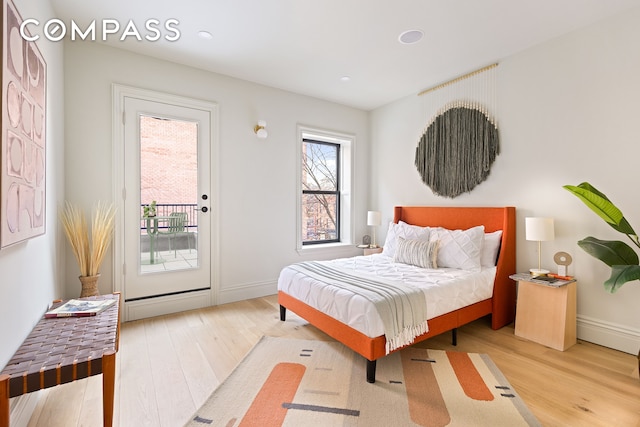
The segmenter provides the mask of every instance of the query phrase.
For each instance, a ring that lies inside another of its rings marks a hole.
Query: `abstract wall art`
[[[35,42],[28,42],[20,35],[21,16],[11,0],[3,0],[2,25],[2,65],[0,78],[2,85],[2,113],[0,118],[2,131],[0,158],[1,170],[0,177],[0,249],[45,233],[45,196],[46,184],[45,180],[46,148],[45,138],[46,118],[46,64]]]
[[[425,117],[431,117],[419,140],[415,155],[415,166],[423,182],[430,187],[435,195],[451,198],[470,192],[478,185],[487,179],[492,165],[499,153],[499,136],[497,124],[496,68],[498,64],[493,64],[422,92],[418,95],[424,96]]]

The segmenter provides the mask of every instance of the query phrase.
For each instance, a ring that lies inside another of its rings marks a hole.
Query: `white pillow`
[[[481,253],[481,267],[493,267],[496,265],[497,257],[501,243],[502,234],[502,230],[500,230],[490,233],[485,233]]]
[[[385,240],[383,245],[383,249],[382,254],[390,257],[394,257],[397,244],[397,235],[399,232],[399,225],[393,222],[390,222]]]
[[[431,240],[440,240],[437,258],[437,266],[467,270],[479,270],[481,267],[481,261],[480,257],[484,235],[484,226],[477,226],[466,230],[450,230],[439,227],[431,230]]]
[[[430,237],[430,227],[422,227],[408,224],[401,221],[398,223],[390,223],[383,247],[383,254],[393,258],[395,254],[397,246],[397,238],[402,237],[406,239],[421,240],[428,241]]]
[[[432,269],[437,268],[437,256],[439,241],[435,240],[427,241],[423,240],[405,239],[402,237],[398,237],[398,243],[393,260],[394,262],[414,265],[419,267]]]

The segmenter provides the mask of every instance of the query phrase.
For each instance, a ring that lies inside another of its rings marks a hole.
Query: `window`
[[[303,139],[302,148],[302,224],[302,244],[309,244],[335,242],[340,242],[340,223],[339,219],[340,205],[340,176],[339,172],[340,150],[340,144],[324,142],[308,139]]]
[[[346,136],[314,130],[299,128],[301,146],[299,153],[299,196],[298,247],[318,247],[323,244],[350,244],[351,240],[350,208],[351,204],[351,161],[352,139]]]

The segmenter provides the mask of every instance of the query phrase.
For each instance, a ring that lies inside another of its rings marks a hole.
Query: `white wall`
[[[61,249],[64,242],[64,235],[59,225],[57,207],[64,195],[63,168],[64,139],[63,114],[64,93],[63,88],[63,45],[40,40],[37,44],[47,65],[46,172],[46,215],[45,234],[0,251],[0,326],[0,368],[4,367],[53,299],[61,297],[64,253]],[[32,18],[45,20],[54,13],[47,0],[13,0],[23,19]]]
[[[111,128],[111,84],[116,83],[207,100],[218,104],[220,115],[219,205],[220,209],[220,295],[218,303],[275,293],[278,274],[283,266],[302,259],[296,251],[296,175],[297,125],[301,124],[356,135],[354,208],[356,237],[366,232],[366,205],[369,156],[368,113],[331,103],[108,47],[92,42],[69,42],[65,45],[66,123],[66,198],[89,208],[96,199],[112,201]],[[66,272],[68,297],[78,293],[78,269],[72,256],[68,255]],[[101,269],[100,289],[102,293],[111,292],[112,262],[109,257]],[[269,136],[265,141],[256,137],[252,129],[259,119],[267,121]],[[359,254],[354,246],[347,251],[347,255]],[[315,256],[330,257],[337,255],[334,251]]]
[[[637,281],[628,283],[614,295],[608,294],[601,285],[610,275],[607,267],[581,250],[575,242],[589,235],[608,240],[629,240],[608,226],[562,186],[588,181],[606,194],[621,209],[636,231],[640,233],[640,199],[636,188],[639,181],[640,135],[638,128],[640,113],[640,9],[633,11],[535,47],[502,61],[498,69],[498,95],[501,150],[488,179],[471,192],[452,199],[438,197],[422,182],[413,164],[415,147],[428,118],[421,115],[423,101],[417,96],[410,96],[372,112],[372,170],[375,183],[371,189],[372,205],[386,214],[383,222],[391,221],[393,205],[509,205],[517,207],[517,269],[524,272],[537,264],[537,244],[524,239],[524,216],[550,216],[556,219],[556,241],[543,243],[543,266],[554,270],[553,255],[558,251],[566,251],[574,257],[569,272],[578,278],[578,334],[580,338],[637,354],[640,338],[640,285]]]

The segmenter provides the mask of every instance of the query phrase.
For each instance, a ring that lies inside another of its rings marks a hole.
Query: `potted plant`
[[[85,297],[99,295],[97,284],[100,267],[112,239],[113,233],[115,212],[112,206],[100,202],[96,204],[92,218],[90,234],[84,212],[70,202],[66,202],[65,208],[60,215],[65,233],[79,266],[80,272],[79,278],[82,285],[81,297]]]
[[[627,244],[621,241],[613,241],[601,240],[590,236],[578,241],[578,245],[589,254],[608,265],[611,269],[611,275],[604,283],[605,290],[614,294],[624,283],[640,279],[640,264],[637,252]],[[579,198],[594,212],[615,230],[627,236],[634,246],[640,248],[640,242],[637,234],[626,219],[621,211],[601,192],[586,181],[576,186],[568,185],[562,186]],[[640,371],[640,350],[638,356],[638,363]]]
[[[155,217],[156,215],[156,201],[154,200],[148,205],[144,205],[143,208],[143,216],[144,218]]]

